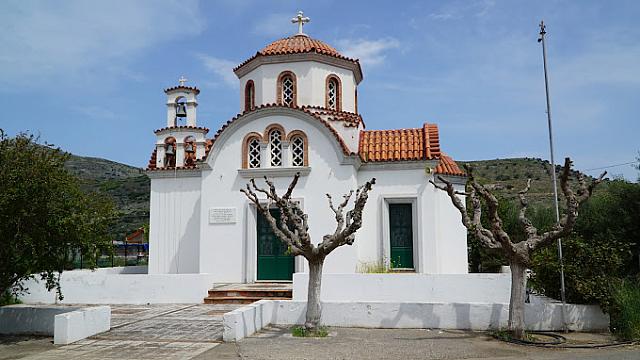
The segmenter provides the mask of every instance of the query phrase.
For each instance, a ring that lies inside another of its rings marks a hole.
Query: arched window
[[[304,138],[298,136],[293,137],[291,142],[292,156],[292,166],[304,166],[304,161],[305,157],[304,150]]]
[[[337,111],[341,111],[341,95],[342,95],[340,78],[335,75],[329,75],[326,80],[326,97],[325,104],[326,108]]]
[[[291,166],[297,167],[308,166],[308,143],[307,138],[305,133],[299,130],[295,130],[288,133],[289,146],[291,154]]]
[[[259,134],[254,132],[246,135],[243,144],[243,151],[242,168],[259,168],[261,165],[261,148],[262,136]]]
[[[284,71],[286,72],[281,73],[278,79],[277,90],[277,100],[278,104],[288,106],[297,106],[297,87],[295,74],[289,71]]]
[[[253,80],[248,80],[245,86],[245,97],[244,110],[247,111],[253,110],[255,107],[255,88]]]
[[[164,167],[175,167],[176,165],[176,139],[173,137],[169,137],[165,139],[164,143],[165,148]]]
[[[248,168],[259,168],[261,164],[260,147],[260,141],[256,138],[252,138],[248,145]]]
[[[282,133],[279,129],[274,129],[269,132],[269,141],[270,163],[272,167],[282,166]]]

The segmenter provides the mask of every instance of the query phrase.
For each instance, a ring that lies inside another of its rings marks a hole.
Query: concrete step
[[[263,299],[276,300],[291,300],[291,297],[271,297],[267,298],[259,297],[253,297],[240,296],[236,297],[208,297],[204,298],[204,303],[207,304],[249,304]]]
[[[208,291],[208,295],[204,300],[204,304],[245,304],[254,302],[262,299],[283,300],[290,300],[292,297],[292,283],[252,283],[250,284],[225,284],[216,286]]]
[[[212,289],[208,291],[208,296],[213,298],[230,297],[261,297],[265,298],[278,297],[285,297],[292,298],[292,290],[257,290],[253,289],[249,290],[218,290]]]

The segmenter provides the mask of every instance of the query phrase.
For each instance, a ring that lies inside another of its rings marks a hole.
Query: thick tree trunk
[[[305,327],[306,329],[311,330],[316,329],[319,323],[321,315],[321,303],[320,299],[321,293],[321,285],[322,271],[324,260],[323,256],[318,258],[309,260],[309,273],[308,294]]]
[[[524,311],[526,291],[526,274],[525,276],[526,267],[523,263],[511,260],[510,267],[512,280],[511,287],[511,293],[509,311],[509,323],[508,325],[513,337],[517,339],[524,339],[524,334],[525,326]]]

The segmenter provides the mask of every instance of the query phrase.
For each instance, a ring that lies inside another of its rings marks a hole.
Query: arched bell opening
[[[173,137],[169,137],[165,139],[164,144],[165,149],[164,166],[165,167],[169,168],[170,167],[175,167],[176,165],[176,139]]]
[[[187,115],[187,101],[185,97],[181,96],[176,98],[174,103],[175,109],[175,120],[176,126],[182,125],[186,121]]]
[[[187,136],[184,140],[184,162],[185,166],[194,166],[196,161],[196,141],[195,137],[191,136]]]

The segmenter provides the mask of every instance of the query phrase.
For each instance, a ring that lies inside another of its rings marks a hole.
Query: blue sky
[[[165,126],[164,88],[174,85],[182,74],[200,88],[198,122],[214,131],[239,111],[239,89],[232,68],[272,41],[296,32],[289,19],[300,9],[312,19],[305,32],[338,48],[344,55],[361,58],[365,78],[359,88],[359,109],[369,129],[416,127],[427,121],[439,124],[442,148],[456,159],[468,160],[526,156],[548,158],[548,150],[541,48],[536,41],[540,19],[547,24],[551,95],[557,159],[571,156],[580,170],[633,161],[640,150],[640,2],[634,1],[353,1],[262,1],[256,0],[196,1],[20,1],[5,0],[0,5],[0,127],[11,134],[27,130],[75,154],[101,157],[141,167],[146,165],[154,143],[153,130]],[[629,165],[608,169],[635,181],[639,173]]]

